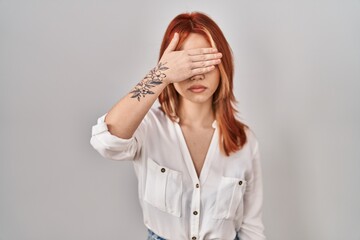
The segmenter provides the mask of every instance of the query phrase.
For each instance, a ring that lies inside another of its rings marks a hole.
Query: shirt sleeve
[[[120,138],[116,136],[111,134],[108,129],[105,119],[107,113],[98,118],[96,125],[92,126],[92,135],[90,141],[90,143],[95,150],[102,156],[107,159],[124,161],[125,160],[135,160],[139,159],[141,150],[144,144],[147,129],[148,119],[148,112],[144,118],[135,131],[132,137],[128,139]]]
[[[242,225],[236,235],[242,240],[265,240],[266,238],[264,234],[264,226],[262,220],[263,189],[262,174],[260,159],[260,154],[257,140],[256,143],[253,156],[253,167],[252,172],[248,181],[244,197],[244,213]]]

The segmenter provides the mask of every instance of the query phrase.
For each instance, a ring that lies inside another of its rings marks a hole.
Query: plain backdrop
[[[104,1],[66,0],[42,1],[0,0],[0,188],[0,240],[91,240],[146,239],[146,232],[137,195],[137,182],[132,163],[108,160],[101,157],[90,145],[91,128],[99,117],[106,112],[156,65],[162,38],[168,24],[177,14],[188,11],[202,11],[214,19],[223,31],[233,51],[235,62],[234,88],[241,117],[252,127],[259,139],[264,183],[264,221],[266,234],[269,240],[360,240],[360,95],[360,2],[356,0],[322,0],[274,1],[242,0],[225,1],[201,0]]]

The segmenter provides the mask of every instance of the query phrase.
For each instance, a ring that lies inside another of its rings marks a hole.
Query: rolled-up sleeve
[[[237,236],[242,240],[265,240],[266,238],[264,234],[264,227],[262,219],[263,190],[262,173],[260,158],[259,145],[257,141],[254,149],[253,160],[253,165],[252,172],[247,185],[244,197],[244,212],[243,221],[239,231],[237,232]]]
[[[116,136],[111,134],[108,129],[105,119],[107,113],[98,118],[96,125],[92,126],[92,133],[90,143],[95,150],[102,156],[105,158],[113,160],[137,160],[140,156],[140,150],[142,149],[144,141],[146,134],[146,124],[147,120],[146,117],[144,118],[136,130],[131,138],[127,139],[120,138]]]

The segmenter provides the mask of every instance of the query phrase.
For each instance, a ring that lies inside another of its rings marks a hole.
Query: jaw
[[[191,93],[191,92],[184,95],[185,96],[179,95],[179,99],[182,105],[194,105],[212,104],[212,96],[210,96],[207,94],[201,94]]]

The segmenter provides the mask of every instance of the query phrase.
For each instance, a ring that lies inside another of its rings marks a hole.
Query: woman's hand
[[[185,50],[178,51],[174,51],[178,43],[179,39],[178,33],[176,33],[168,46],[164,52],[159,62],[159,67],[166,76],[163,80],[168,83],[174,83],[182,81],[196,75],[200,74],[204,74],[211,71],[215,69],[215,65],[220,63],[221,61],[222,54],[218,52],[216,48],[201,48]]]

